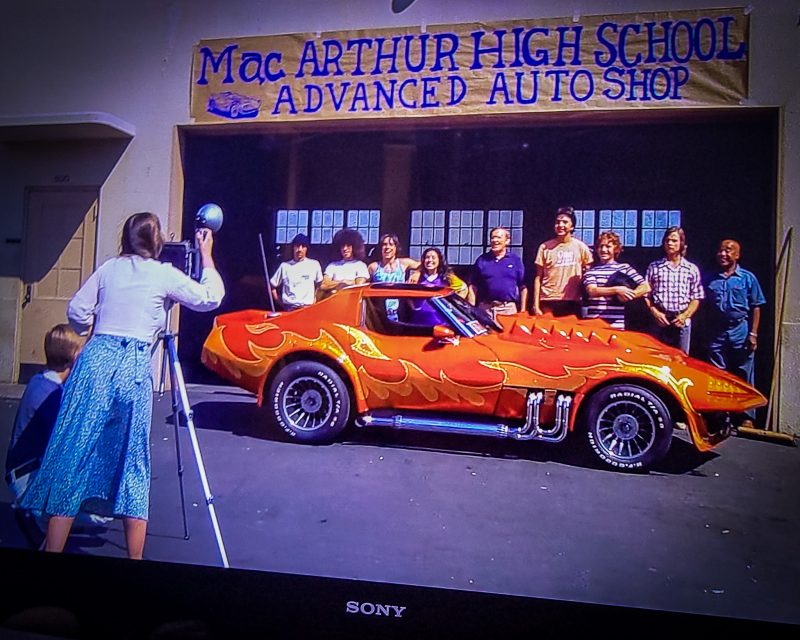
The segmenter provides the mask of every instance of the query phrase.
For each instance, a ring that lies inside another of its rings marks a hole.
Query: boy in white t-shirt
[[[285,311],[289,311],[314,304],[316,289],[323,279],[321,267],[318,261],[307,257],[309,238],[304,234],[297,234],[292,241],[293,260],[287,262],[283,262],[270,280],[272,287],[272,295],[276,302],[281,302]]]
[[[364,241],[360,233],[355,229],[345,228],[340,230],[334,235],[333,243],[340,251],[341,259],[329,263],[325,268],[323,281],[320,288],[323,292],[330,293],[338,289],[355,284],[363,284],[369,280],[369,273],[366,265],[363,261],[365,252]]]

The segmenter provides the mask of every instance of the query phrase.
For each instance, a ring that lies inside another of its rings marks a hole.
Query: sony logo
[[[406,606],[401,606],[382,604],[376,604],[368,602],[348,601],[346,604],[346,613],[358,613],[369,616],[384,616],[401,618],[403,613],[406,609]]]

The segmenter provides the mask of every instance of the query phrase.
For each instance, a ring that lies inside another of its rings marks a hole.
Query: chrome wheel
[[[634,459],[647,452],[652,446],[655,440],[657,427],[654,418],[639,403],[627,400],[620,400],[607,405],[600,413],[597,419],[597,433],[598,445],[608,453],[620,459],[627,460]]]
[[[651,390],[631,384],[619,384],[602,388],[590,396],[584,416],[588,443],[596,456],[605,464],[615,468],[635,470],[647,469],[662,459],[669,449],[672,437],[672,419],[666,406],[660,397]]]
[[[333,413],[334,398],[328,386],[323,383],[320,379],[308,376],[304,376],[293,380],[288,384],[282,398],[282,409],[287,420],[292,428],[301,431],[313,431],[327,424],[330,420]]]
[[[328,365],[315,361],[298,361],[286,365],[280,369],[271,382],[268,395],[271,416],[285,432],[298,441],[315,444],[331,442],[346,426],[350,416],[350,398],[348,389],[340,374]]]

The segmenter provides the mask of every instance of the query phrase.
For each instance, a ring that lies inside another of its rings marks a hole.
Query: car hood
[[[497,367],[505,371],[509,386],[543,386],[578,391],[600,381],[616,378],[647,378],[659,386],[668,388],[687,411],[741,411],[766,404],[766,397],[738,377],[664,344],[647,334],[637,332],[614,330],[600,320],[583,321],[546,315],[537,317],[521,313],[514,316],[498,317],[505,330],[501,333],[485,336],[481,339],[497,356]]]

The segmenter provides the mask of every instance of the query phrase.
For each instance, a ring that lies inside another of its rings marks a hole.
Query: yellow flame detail
[[[255,324],[246,324],[245,328],[250,334],[258,335],[274,329],[279,329],[279,327],[273,323],[269,322],[263,322]]]
[[[247,363],[231,352],[224,340],[223,335],[223,327],[216,324],[216,321],[206,342],[206,346],[203,352],[203,357],[207,359],[211,364],[217,363],[223,366],[226,370],[234,379],[240,380],[242,371],[248,369],[247,365],[242,368],[241,363]],[[232,365],[233,361],[237,365]]]
[[[553,381],[560,380],[563,388],[575,389],[583,385],[587,379],[601,378],[606,375],[606,370],[609,365],[603,364],[594,365],[583,368],[563,366],[564,374],[553,376],[529,368],[517,363],[501,361],[480,361],[480,364],[489,368],[503,372],[504,376],[503,385],[511,387],[521,387],[532,388],[553,386]],[[572,380],[565,386],[563,381]]]
[[[204,364],[213,366],[216,365],[223,367],[228,372],[232,379],[237,381],[241,379],[242,375],[242,370],[239,366],[235,368],[230,365],[228,361],[219,357],[215,354],[209,351],[205,351],[201,356],[201,360]]]
[[[375,344],[373,340],[362,331],[353,327],[346,325],[333,323],[334,325],[347,333],[349,337],[353,338],[354,342],[351,348],[357,353],[368,358],[382,360],[390,360]]]
[[[260,359],[273,359],[283,352],[297,346],[311,348],[321,351],[327,351],[337,358],[341,357],[344,353],[343,349],[336,339],[329,333],[321,328],[317,337],[311,338],[295,332],[286,330],[281,331],[281,341],[276,347],[266,347],[256,344],[251,341],[248,342],[248,347],[251,353],[256,357]]]
[[[394,382],[385,381],[370,375],[362,366],[358,371],[367,396],[372,393],[382,400],[386,399],[393,393],[407,398],[416,390],[429,402],[437,402],[441,395],[459,402],[463,400],[474,406],[482,406],[486,403],[485,394],[499,391],[503,384],[497,384],[486,386],[469,386],[458,383],[450,379],[443,370],[440,370],[438,379],[427,374],[418,366],[408,361],[402,359],[398,360],[404,370],[404,375],[401,380]]]
[[[684,378],[678,379],[673,375],[669,366],[665,365],[661,366],[644,364],[636,364],[617,359],[616,369],[622,371],[636,373],[656,379],[671,388],[678,394],[685,406],[692,407],[688,397],[688,388],[694,384],[690,378]]]
[[[268,347],[256,344],[252,341],[248,341],[247,346],[249,352],[252,356],[252,360],[245,359],[232,353],[225,344],[220,330],[215,329],[211,333],[219,333],[215,337],[219,345],[217,350],[225,352],[217,356],[219,361],[234,375],[239,376],[233,367],[250,376],[257,377],[264,375],[276,358],[282,355],[293,347],[298,346],[309,348],[320,351],[326,351],[339,360],[347,359],[341,346],[335,338],[328,332],[320,330],[318,337],[310,338],[291,331],[281,331],[281,340],[275,347]],[[247,325],[248,331],[255,335],[261,335],[270,330],[280,330],[279,326],[269,323],[264,323],[257,325]]]

